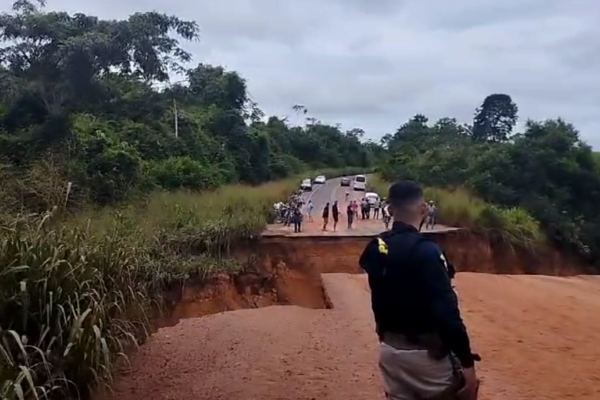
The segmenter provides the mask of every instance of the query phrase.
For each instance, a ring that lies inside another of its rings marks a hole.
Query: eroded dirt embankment
[[[173,300],[175,305],[170,317],[161,322],[161,326],[172,325],[183,318],[198,317],[225,311],[249,308],[259,308],[274,305],[295,305],[313,309],[330,308],[331,304],[323,287],[321,273],[360,273],[358,259],[365,246],[371,238],[358,236],[305,236],[301,237],[265,237],[252,245],[237,251],[237,257],[248,264],[246,271],[236,276],[218,276],[203,284],[187,283]],[[476,272],[500,274],[530,274],[560,276],[578,275],[587,272],[584,266],[552,249],[544,248],[534,253],[514,248],[502,242],[492,242],[486,237],[464,231],[454,231],[430,234],[443,247],[459,272]]]
[[[357,259],[368,238],[353,237],[291,238],[269,238],[237,255],[252,262],[247,271],[235,277],[218,277],[202,285],[187,284],[173,313],[177,318],[210,316],[182,319],[179,324],[158,330],[119,373],[112,393],[99,393],[95,400],[227,400],[231,399],[364,400],[382,398],[380,374],[377,365],[377,342],[370,305],[368,284],[364,275],[358,275]],[[563,275],[578,273],[582,267],[549,250],[540,251],[537,255],[525,255],[488,242],[484,238],[453,233],[436,236],[461,271],[512,272],[520,275],[496,275],[466,272],[458,275],[456,282],[463,316],[469,329],[474,349],[484,358],[477,368],[483,382],[480,395],[481,400],[510,400],[600,399],[600,382],[594,373],[599,359],[600,321],[596,316],[600,301],[600,277],[559,277],[524,275],[524,272]],[[301,306],[280,307],[256,308],[276,304]]]
[[[541,248],[535,251],[527,251],[513,247],[501,241],[492,241],[483,235],[461,230],[428,233],[445,250],[448,257],[459,272],[475,272],[499,274],[529,274],[559,276],[571,276],[588,272],[583,264],[551,248]],[[365,246],[372,238],[367,236],[305,236],[303,237],[270,237],[261,239],[258,255],[262,263],[267,265],[280,263],[305,270],[315,270],[321,273],[359,273],[358,259]]]

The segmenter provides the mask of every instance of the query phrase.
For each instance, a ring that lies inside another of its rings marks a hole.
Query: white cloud
[[[251,95],[268,114],[291,115],[291,105],[298,103],[306,105],[313,116],[327,122],[340,123],[347,128],[360,125],[373,139],[393,130],[415,113],[423,113],[433,119],[446,116],[455,117],[462,122],[470,122],[475,109],[487,94],[498,92],[510,94],[519,106],[521,120],[561,116],[579,128],[584,139],[596,147],[600,147],[600,38],[600,10],[592,0],[458,0],[327,0],[223,0],[219,1],[143,0],[128,2],[117,0],[90,0],[82,3],[71,0],[49,0],[48,8],[84,12],[104,18],[123,18],[135,11],[158,10],[198,21],[201,29],[201,42],[185,44],[194,55],[194,61],[219,64],[238,71],[247,79]]]

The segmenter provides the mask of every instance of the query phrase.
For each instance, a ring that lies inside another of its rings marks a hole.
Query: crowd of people
[[[273,207],[275,216],[275,223],[281,223],[285,226],[291,226],[293,225],[295,233],[301,232],[302,225],[304,217],[303,210],[304,202],[302,198],[302,191],[297,191],[290,196],[286,202],[281,202],[275,203]],[[307,205],[309,219],[312,223],[312,209],[315,207],[310,199]]]
[[[359,200],[350,199],[350,193],[348,190],[345,194],[346,203],[345,211],[348,230],[353,230],[360,214],[360,220],[381,219],[386,230],[390,228],[391,216],[388,202],[385,198],[372,200],[364,197]],[[304,201],[302,197],[302,191],[298,191],[291,195],[286,202],[281,202],[274,204],[275,220],[277,223],[281,223],[285,226],[293,226],[295,234],[301,232],[303,225],[305,214],[309,222],[314,222],[313,214],[315,206],[312,200]],[[341,212],[339,204],[337,200],[332,203],[328,201],[321,212],[322,222],[322,231],[328,231],[330,220],[333,224],[333,231],[337,231],[339,221]],[[424,225],[426,229],[432,229],[436,223],[437,208],[433,201],[429,201],[427,215],[420,227]]]
[[[378,219],[381,217],[387,230],[390,222],[390,215],[387,209],[387,204],[385,199],[371,202],[366,198],[362,198],[360,201],[356,200],[348,200],[349,196],[346,196],[347,201],[346,210],[347,229],[352,230],[356,221],[359,219],[359,210],[360,212],[360,219],[364,220],[371,219]],[[333,219],[333,230],[337,232],[337,226],[339,219],[339,210],[338,203],[336,200],[331,207],[331,211]],[[330,203],[327,203],[323,211],[323,226],[322,230],[326,232],[328,225]]]

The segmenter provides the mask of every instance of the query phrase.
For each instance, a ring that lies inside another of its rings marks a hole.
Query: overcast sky
[[[267,114],[294,116],[291,107],[295,104],[304,104],[312,116],[330,123],[341,123],[344,128],[362,127],[370,138],[378,139],[418,112],[431,118],[454,117],[461,122],[471,122],[474,110],[488,93],[508,93],[518,105],[520,120],[562,117],[576,125],[585,140],[600,149],[600,8],[595,0],[244,0],[48,0],[48,9],[84,12],[104,18],[126,18],[131,12],[157,10],[197,21],[201,29],[201,42],[186,45],[197,62],[220,64],[237,71],[247,79],[250,94]]]

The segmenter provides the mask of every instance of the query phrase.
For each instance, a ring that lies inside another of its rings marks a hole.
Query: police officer
[[[405,181],[390,186],[388,199],[393,221],[392,229],[382,234],[367,245],[360,258],[360,266],[368,275],[377,334],[380,340],[380,368],[382,372],[387,398],[397,400],[449,399],[476,400],[479,384],[473,364],[480,358],[471,352],[469,336],[460,314],[457,297],[452,287],[448,264],[443,253],[437,244],[419,233],[418,229],[427,212],[422,189],[415,182]]]

